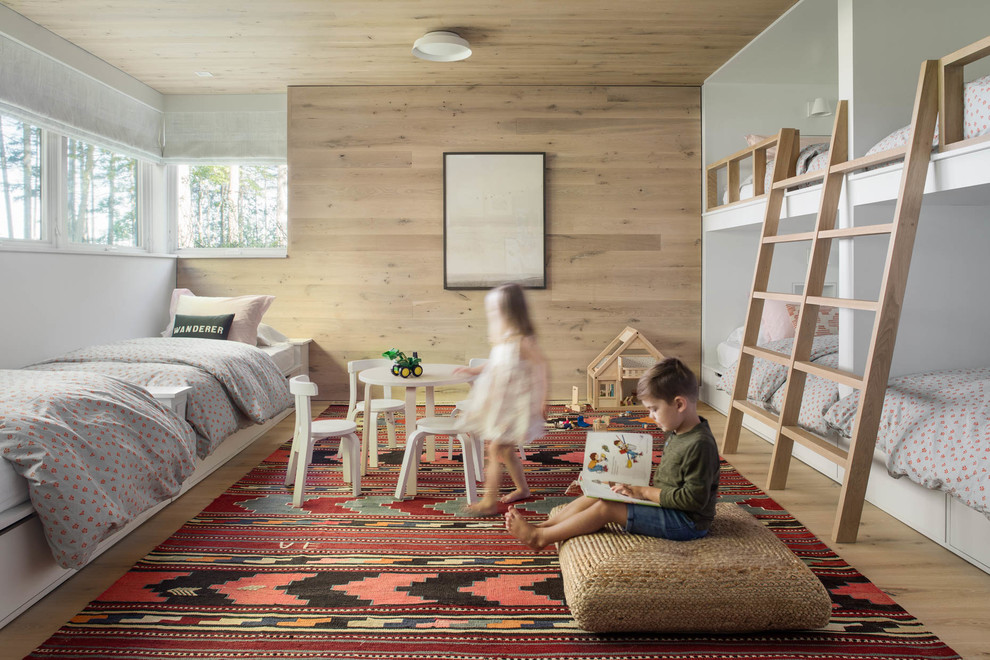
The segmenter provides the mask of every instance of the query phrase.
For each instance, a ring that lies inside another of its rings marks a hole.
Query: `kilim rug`
[[[501,518],[462,518],[463,479],[457,454],[452,462],[439,449],[437,462],[423,464],[417,497],[395,502],[393,494],[402,455],[401,449],[381,451],[381,468],[367,472],[363,497],[353,498],[343,483],[334,443],[315,451],[303,509],[294,509],[283,483],[289,444],[284,445],[140,562],[33,653],[31,658],[350,658],[360,660],[482,660],[518,658],[615,659],[877,659],[958,658],[955,653],[728,464],[722,463],[721,497],[742,506],[767,525],[822,580],[833,598],[833,614],[827,627],[819,630],[723,635],[677,634],[592,634],[576,628],[565,602],[556,551],[534,553],[504,532]],[[535,521],[568,499],[561,494],[579,470],[586,429],[551,430],[528,449],[525,469],[534,497],[516,506]],[[645,422],[635,415],[613,416],[611,428],[642,429]],[[345,407],[333,405],[324,415],[342,418]]]

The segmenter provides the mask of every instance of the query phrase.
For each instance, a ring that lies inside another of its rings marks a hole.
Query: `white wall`
[[[743,135],[750,133],[768,134],[777,132],[782,127],[796,128],[804,135],[831,135],[833,117],[811,118],[807,117],[807,102],[819,96],[826,98],[833,106],[838,96],[836,0],[802,0],[706,80],[702,88],[704,161],[710,163],[745,147]]]
[[[921,64],[925,59],[936,59],[985,37],[990,33],[990,2],[981,0],[838,0],[844,6],[838,28],[852,47],[853,81],[841,81],[842,90],[851,89],[850,104],[854,119],[852,131],[852,155],[861,156],[874,144],[893,131],[909,123]],[[966,71],[968,79],[986,72],[990,63],[983,62]]]
[[[4,311],[0,325],[0,368],[18,368],[86,345],[159,334],[167,324],[169,298],[175,283],[175,258],[166,256],[114,256],[56,253],[0,251],[0,308]]]

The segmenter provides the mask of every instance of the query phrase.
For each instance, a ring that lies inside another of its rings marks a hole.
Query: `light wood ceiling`
[[[2,4],[165,94],[283,93],[287,85],[446,85],[450,84],[513,85],[697,85],[790,7],[794,0],[433,0],[0,0]],[[409,54],[413,41],[430,30],[454,30],[469,41],[475,53],[467,60],[453,64],[420,61]],[[196,77],[198,71],[212,72],[213,78]]]

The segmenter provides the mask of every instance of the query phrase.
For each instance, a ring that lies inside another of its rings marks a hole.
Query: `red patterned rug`
[[[291,494],[283,485],[288,442],[139,563],[34,652],[30,658],[344,658],[360,660],[483,660],[516,658],[619,659],[878,659],[959,658],[955,653],[728,464],[722,466],[721,497],[743,507],[770,527],[819,577],[833,597],[833,614],[827,627],[820,630],[725,635],[591,634],[576,628],[565,602],[556,553],[551,549],[536,555],[504,532],[501,519],[462,518],[463,482],[457,459],[423,463],[417,498],[396,502],[393,497],[402,450],[382,450],[381,467],[367,474],[362,498],[353,498],[342,481],[333,445],[315,452],[303,510],[291,507]],[[540,520],[556,505],[568,500],[561,493],[580,467],[585,427],[551,431],[529,448],[525,467],[534,498],[517,505],[527,516]],[[638,415],[615,415],[611,428],[642,428]],[[325,415],[340,418],[345,408],[333,405]]]

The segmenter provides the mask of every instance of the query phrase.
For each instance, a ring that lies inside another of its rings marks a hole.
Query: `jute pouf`
[[[639,631],[688,632],[732,632],[819,628],[828,623],[832,602],[820,580],[765,526],[734,503],[718,503],[715,521],[708,535],[700,540],[678,542],[631,534],[614,525],[596,533],[572,538],[560,544],[559,555],[567,604],[580,628],[594,632]]]

